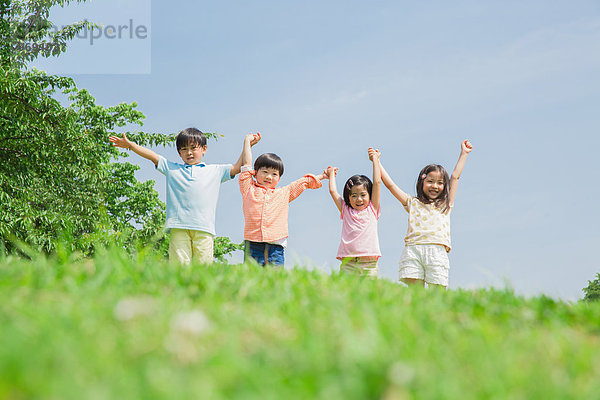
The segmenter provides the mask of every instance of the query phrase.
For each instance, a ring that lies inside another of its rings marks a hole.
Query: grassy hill
[[[386,280],[366,280],[338,274],[329,275],[299,269],[292,271],[266,270],[252,266],[224,266],[177,268],[148,256],[132,260],[117,251],[103,253],[94,260],[74,261],[67,256],[29,261],[0,259],[0,398],[5,399],[321,399],[579,399],[600,397],[600,304],[569,304],[544,297],[525,299],[507,291],[489,290],[440,292],[406,288]]]

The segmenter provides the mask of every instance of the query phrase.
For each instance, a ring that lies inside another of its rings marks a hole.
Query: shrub
[[[584,301],[596,301],[600,299],[600,273],[596,273],[596,279],[593,281],[588,281],[589,285],[585,288],[583,290],[585,294]]]

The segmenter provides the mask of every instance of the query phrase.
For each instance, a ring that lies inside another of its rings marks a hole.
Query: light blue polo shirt
[[[215,218],[217,202],[221,183],[232,179],[230,175],[232,164],[221,164],[207,165],[203,163],[192,165],[182,164],[169,161],[160,155],[156,169],[166,176],[166,219],[165,228],[169,230],[173,228],[196,230],[205,232],[215,235]]]

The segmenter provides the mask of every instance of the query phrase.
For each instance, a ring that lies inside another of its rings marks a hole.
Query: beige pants
[[[195,262],[208,264],[213,262],[214,242],[213,236],[206,232],[194,230],[172,228],[170,232],[169,255],[169,259],[185,265],[189,264],[193,261]]]
[[[376,257],[344,257],[341,262],[340,270],[346,272],[351,273],[362,276],[377,277],[378,269],[377,263],[379,259]]]

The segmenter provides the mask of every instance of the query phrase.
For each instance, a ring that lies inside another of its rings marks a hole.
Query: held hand
[[[115,136],[111,136],[109,137],[109,141],[114,145],[112,146],[128,149],[130,149],[131,143],[127,138],[125,134],[124,132],[122,138]]]
[[[253,134],[251,133],[252,134],[247,134],[245,138],[246,141],[249,141],[250,145],[250,146],[254,146],[256,144],[260,141],[261,137],[260,133]]]
[[[327,174],[328,178],[334,177],[338,175],[337,174],[338,169],[339,168],[330,166],[323,172]]]
[[[469,140],[464,140],[461,144],[461,151],[466,154],[470,153],[472,151],[473,147]]]
[[[375,160],[379,160],[381,155],[380,151],[377,149],[373,149],[371,146],[368,150],[369,158],[369,160],[373,161]]]

